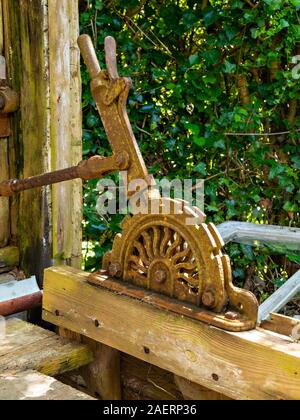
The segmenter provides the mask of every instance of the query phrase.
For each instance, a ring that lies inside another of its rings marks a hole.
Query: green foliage
[[[236,220],[283,225],[299,225],[300,194],[299,190],[300,148],[298,128],[300,120],[298,116],[300,83],[292,75],[294,57],[299,54],[300,22],[297,12],[300,8],[300,0],[216,0],[195,2],[190,0],[141,1],[131,0],[91,0],[81,2],[81,31],[91,34],[103,65],[103,40],[106,35],[113,35],[118,43],[120,74],[132,76],[134,86],[129,99],[128,110],[133,129],[150,172],[158,177],[205,178],[205,210],[210,220],[217,224],[227,220]],[[95,181],[86,184],[84,206],[85,242],[91,244],[94,252],[88,251],[84,268],[95,269],[104,253],[109,247],[120,218],[116,216],[111,219],[99,220],[94,211],[97,194]],[[111,152],[89,90],[89,79],[83,67],[84,156],[98,153],[105,156]],[[262,253],[234,244],[228,248],[235,265],[235,278],[243,281],[253,270],[265,279],[271,250]],[[259,136],[233,136],[225,133],[275,133],[289,131],[289,135]]]

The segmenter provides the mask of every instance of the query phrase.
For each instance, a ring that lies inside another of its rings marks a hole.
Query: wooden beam
[[[217,226],[218,229],[225,243],[231,242],[248,243],[258,242],[275,244],[284,247],[285,249],[300,250],[300,228],[276,226],[270,225],[265,225],[243,222],[226,222]]]
[[[9,202],[8,198],[1,197],[0,200],[0,248],[6,246],[8,243],[10,235],[10,221]],[[5,180],[9,178],[8,153],[8,139],[0,138],[0,182]],[[4,44],[3,21],[2,4],[2,0],[0,0],[0,55],[4,56]]]
[[[227,332],[196,321],[154,308],[147,304],[97,288],[87,283],[87,278],[89,274],[69,267],[54,267],[46,270],[45,275],[43,314],[45,320],[83,335],[162,368],[191,381],[235,399],[300,399],[300,345],[285,337],[260,329],[238,333]]]
[[[8,372],[0,374],[0,400],[9,400],[11,401],[22,400],[94,400],[94,398],[63,384],[55,379],[34,371],[26,371],[22,372]]]
[[[260,325],[261,328],[281,334],[293,338],[291,339],[299,340],[300,336],[300,320],[282,315],[274,313],[270,313],[270,316],[268,320],[264,320]]]
[[[50,170],[50,155],[49,80],[48,32],[48,23],[47,0],[32,0],[29,7],[28,0],[3,0],[5,29],[5,49],[8,68],[8,76],[10,85],[20,96],[20,109],[13,117],[13,134],[10,140],[10,177],[21,178],[40,174]],[[19,241],[21,266],[27,275],[36,275],[41,285],[44,267],[51,264],[51,254],[49,221],[51,208],[50,188],[39,188],[16,195],[12,200],[12,235]]]
[[[50,77],[50,106],[51,112],[50,116],[51,152],[52,159],[51,170],[63,169],[78,164],[82,157],[81,108],[80,55],[77,40],[79,33],[78,10],[78,0],[52,0],[48,2],[49,24]],[[53,256],[56,263],[74,265],[81,268],[81,256],[82,238],[81,233],[82,211],[82,182],[78,180],[52,185],[52,212],[53,234]]]
[[[47,375],[53,376],[76,369],[82,366],[89,364],[93,359],[93,355],[87,346],[82,344],[72,343],[59,337],[54,333],[14,318],[7,320],[5,327],[5,334],[0,336],[0,372],[9,371],[35,370]]]

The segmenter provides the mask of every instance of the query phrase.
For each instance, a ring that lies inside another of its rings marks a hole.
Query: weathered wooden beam
[[[95,399],[50,377],[34,371],[26,371],[22,372],[8,372],[0,374],[0,400],[12,401],[21,400],[93,400]]]
[[[276,291],[267,299],[260,305],[259,310],[258,317],[259,321],[267,320],[271,312],[275,313],[280,311],[296,294],[300,292],[300,270],[288,280]]]
[[[248,243],[258,242],[276,244],[281,246],[287,249],[300,250],[300,228],[265,225],[243,222],[226,222],[217,226],[218,229],[225,243],[231,242]]]
[[[13,115],[13,134],[10,140],[10,177],[21,178],[40,174],[50,170],[50,157],[49,78],[48,33],[48,23],[47,0],[32,0],[29,5],[27,0],[3,0],[5,39],[5,50],[8,68],[8,76],[10,85],[20,96],[20,109]],[[51,261],[50,229],[49,225],[51,205],[50,189],[46,188],[24,192],[12,200],[12,235],[17,238],[20,249],[20,257],[22,269],[29,275],[35,274],[41,284],[44,267],[49,266]]]
[[[282,315],[274,313],[270,313],[269,319],[261,321],[260,327],[265,329],[271,331],[294,338],[299,340],[300,336],[300,320]],[[295,337],[292,337],[294,333]]]
[[[8,198],[1,197],[0,200],[0,247],[3,247],[7,245],[9,240],[10,234],[10,223],[9,202]],[[9,177],[8,156],[8,139],[0,138],[0,182],[5,180]],[[3,23],[2,0],[0,0],[0,55],[4,55],[4,44]]]
[[[0,248],[0,273],[9,271],[12,268],[18,266],[19,262],[19,249],[16,247],[11,247]]]
[[[46,321],[73,331],[167,370],[184,378],[235,399],[300,399],[300,345],[285,337],[260,329],[238,333],[227,332],[196,321],[154,308],[147,304],[94,287],[86,282],[89,274],[69,267],[54,267],[46,270],[44,290],[43,316]]]
[[[51,170],[63,169],[78,164],[82,157],[81,106],[80,54],[77,42],[79,33],[78,10],[78,0],[52,0],[48,2],[49,24],[50,81],[50,119],[51,153],[52,157]],[[82,184],[80,180],[61,183],[52,186],[52,212],[53,234],[53,256],[56,263],[67,263],[81,268],[81,257],[82,237],[81,233],[82,211]]]
[[[91,351],[87,346],[82,344],[72,343],[59,337],[54,333],[14,318],[6,321],[5,328],[5,334],[0,336],[0,372],[9,371],[35,370],[47,375],[53,376],[76,369],[89,363],[93,360],[93,355]]]

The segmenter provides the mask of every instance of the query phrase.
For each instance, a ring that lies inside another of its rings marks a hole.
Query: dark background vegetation
[[[300,195],[300,143],[299,122],[300,80],[292,77],[293,57],[300,54],[300,0],[204,0],[199,2],[187,0],[144,1],[128,0],[81,0],[81,31],[91,35],[103,65],[103,40],[106,35],[114,35],[118,44],[119,73],[132,76],[134,88],[129,98],[128,111],[132,126],[148,168],[156,177],[205,179],[205,210],[208,220],[218,224],[228,220],[236,220],[299,227]],[[235,281],[241,285],[245,285],[263,299],[299,268],[300,258],[297,253],[263,247],[257,248],[246,245],[232,244],[226,248],[233,261]],[[95,209],[97,197],[96,180],[85,184],[84,217],[84,269],[93,270],[100,266],[103,254],[110,248],[113,237],[119,230],[121,215],[100,219]],[[108,155],[111,151],[89,90],[89,78],[83,66],[84,157],[95,154]],[[277,133],[286,131],[291,133],[270,136],[256,135],[260,133]],[[250,133],[251,135],[233,135],[229,133]]]

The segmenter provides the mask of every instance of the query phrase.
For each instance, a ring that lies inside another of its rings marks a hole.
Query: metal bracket
[[[18,94],[9,87],[6,77],[6,61],[4,57],[0,55],[0,138],[6,138],[11,135],[11,131],[9,115],[17,110],[19,106],[19,98]]]

